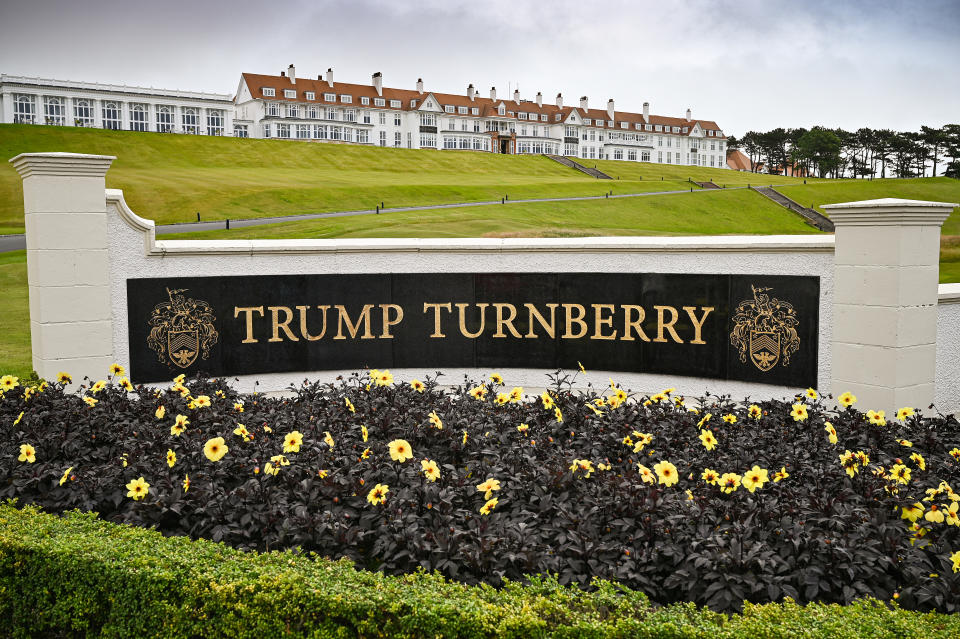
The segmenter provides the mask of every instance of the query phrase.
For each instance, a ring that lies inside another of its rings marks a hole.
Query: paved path
[[[295,215],[229,220],[230,229],[270,224],[301,221],[305,220],[378,214],[376,209],[300,214]],[[158,235],[176,233],[192,232],[225,229],[226,220],[205,222],[195,222],[159,225],[155,228]],[[385,214],[397,212],[432,210],[467,207],[495,205],[502,204],[499,200],[391,208],[380,209],[379,213]],[[608,199],[608,196],[579,196],[577,197],[543,198],[508,200],[503,205],[512,204],[538,202],[554,202]],[[25,235],[0,235],[0,253],[25,249]],[[641,197],[656,195],[691,193],[689,189],[638,193],[609,195],[609,199]],[[747,186],[738,186],[725,189],[694,189],[692,193],[716,193],[725,190],[745,190]]]

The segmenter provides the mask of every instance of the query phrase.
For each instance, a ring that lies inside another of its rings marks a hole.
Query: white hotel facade
[[[418,149],[465,150],[514,154],[554,154],[586,159],[603,159],[721,167],[726,167],[725,135],[714,121],[694,119],[689,108],[683,117],[652,115],[646,102],[640,112],[617,111],[611,98],[604,109],[590,108],[588,97],[581,97],[577,106],[566,106],[560,93],[551,104],[544,101],[539,92],[533,100],[521,99],[519,91],[501,98],[494,87],[482,97],[471,83],[463,95],[427,91],[421,79],[412,90],[384,87],[381,73],[374,73],[370,85],[335,82],[332,69],[314,79],[297,77],[294,65],[278,75],[242,74],[235,95],[191,92],[0,75],[0,122],[89,127],[149,132],[265,138]]]

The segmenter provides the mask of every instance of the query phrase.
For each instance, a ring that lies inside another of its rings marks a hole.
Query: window
[[[264,124],[263,127],[263,137],[266,138],[270,138],[271,136],[271,125],[269,124]]]
[[[605,123],[605,121],[603,120],[596,120],[595,123],[596,126],[603,127]]]
[[[347,142],[353,142],[354,138],[354,129],[350,127],[344,127],[343,132],[343,140]]]
[[[663,155],[662,151],[658,151],[657,154],[657,162],[659,163],[663,163]]]
[[[133,104],[129,106],[130,128],[131,131],[139,131],[144,132],[148,130],[148,111],[146,106],[142,104]]]
[[[336,97],[334,93],[324,93],[324,101],[330,102],[334,102],[336,101]]]
[[[420,148],[436,148],[436,136],[431,134],[420,134]]]
[[[93,115],[93,111],[90,100],[82,99],[74,101],[74,110],[75,126],[93,126],[94,122]]]
[[[314,139],[327,139],[328,135],[328,129],[327,125],[315,125],[313,132]]]
[[[35,113],[35,103],[34,96],[24,95],[16,95],[14,101],[14,123],[34,123]]]
[[[362,97],[361,98],[361,104],[364,105],[368,105],[370,104],[370,100],[369,97],[364,96]]]
[[[393,108],[400,108],[401,106],[401,101],[399,100],[390,100],[390,107]]]
[[[214,136],[222,136],[224,132],[224,112],[221,110],[212,109],[207,111],[206,125],[207,127],[207,135]]]
[[[498,115],[502,116],[505,115],[505,107],[502,103],[498,108]]]
[[[309,92],[305,92],[305,99],[310,100],[315,100],[316,96],[315,92],[311,92],[307,91]]]
[[[183,128],[183,132],[189,134],[199,134],[199,121],[198,110],[195,108],[185,108],[182,110],[181,123]]]
[[[352,96],[350,95],[341,95],[340,98],[341,103],[348,104],[352,103]]]
[[[473,123],[473,131],[479,133],[481,130],[481,122],[478,120],[474,120]]]
[[[381,98],[374,98],[374,105],[378,107],[382,107],[386,105],[385,99]]]
[[[663,126],[658,124],[659,125],[655,125],[655,130],[658,131],[658,132],[663,130]]]
[[[650,152],[648,151],[642,151],[641,154],[641,161],[646,162],[650,162],[651,156]]]
[[[343,136],[342,131],[342,127],[338,126],[329,126],[329,138],[332,140],[341,140]]]
[[[653,129],[653,125],[649,124],[646,124],[645,127],[644,127],[646,131],[652,131]]]
[[[276,126],[276,137],[286,139],[290,138],[290,125],[285,123],[278,123]]]
[[[296,98],[296,90],[286,89],[284,91],[284,97],[287,98]]]
[[[672,138],[668,137],[666,139],[666,145],[667,147],[671,147],[672,145]]]
[[[710,143],[710,149],[711,151],[715,151],[716,149],[716,142],[715,140],[711,140]]]
[[[311,126],[308,124],[296,124],[296,135],[297,139],[310,139],[311,135]]]
[[[371,124],[371,113],[368,111],[364,111],[362,114],[362,120],[364,124]]]
[[[310,119],[319,119],[319,108],[315,106],[308,106],[307,109],[307,117]]]
[[[562,116],[562,114],[561,113],[557,113],[556,115],[555,113],[555,121],[559,122],[561,120]]]
[[[518,119],[522,120],[526,120],[527,118],[527,113],[525,112],[520,112],[516,115],[518,115]]]
[[[412,132],[408,132],[407,135],[406,148],[411,149],[413,148],[413,141]]]
[[[680,128],[675,126],[671,128],[673,133],[678,133],[680,132]]]
[[[629,123],[625,122],[621,122],[621,128],[624,129],[628,129],[629,127]]]
[[[627,157],[628,160],[632,161],[636,161],[637,157],[637,153],[636,150],[630,149],[632,150],[628,150]]]
[[[119,104],[117,102],[109,101],[103,103],[102,110],[102,114],[103,128],[113,130],[121,130],[121,113]]]
[[[379,144],[382,148],[386,146],[386,132],[384,131],[380,131],[379,134]]]
[[[397,112],[398,113],[394,113],[394,126],[401,126],[401,114]]]
[[[402,134],[399,132],[395,132],[394,137],[394,146],[399,148],[402,144]]]
[[[417,103],[417,100],[415,99],[411,99],[410,102],[410,106],[411,108],[415,108]]]
[[[248,129],[247,125],[235,125],[234,130],[234,134],[233,132],[234,137],[245,138],[249,137]]]
[[[461,120],[461,131],[468,131],[469,120]]]
[[[45,124],[52,125],[57,125],[61,126],[65,124],[65,119],[63,99],[58,97],[44,97],[44,110]]]
[[[264,87],[262,90],[263,95],[266,97],[275,97],[275,89],[273,88],[268,88]]]
[[[420,126],[437,126],[436,116],[432,113],[420,113]]]
[[[295,118],[299,117],[299,109],[298,105],[294,104],[286,104],[285,107],[286,117]]]
[[[382,112],[378,112],[378,123],[383,126],[387,125],[386,124],[386,113],[381,111]]]
[[[577,137],[577,132],[576,128],[571,126],[567,126],[565,129],[565,137]]]
[[[687,127],[683,127],[682,130],[683,133],[688,133],[689,128]]]
[[[671,164],[672,162],[672,153],[668,151],[666,154],[666,162],[667,164]]]
[[[617,160],[622,160],[623,158],[623,150],[619,148],[615,148],[617,149],[614,149],[614,159]]]
[[[267,104],[267,116],[279,117],[280,113],[280,107],[279,103],[272,102]]]
[[[168,133],[173,131],[174,121],[174,108],[170,106],[158,106],[156,109],[157,132]]]
[[[468,107],[464,106],[459,106],[457,109],[458,114],[464,115],[468,114]]]
[[[676,164],[680,164],[680,152],[676,152],[675,155],[675,162]]]
[[[368,144],[369,142],[369,130],[363,129],[359,129],[357,132],[357,143]]]
[[[445,104],[444,109],[446,113],[454,113],[455,109],[453,105],[446,105]]]
[[[477,107],[472,107],[470,110],[471,114],[477,116],[475,115],[479,115],[479,108]]]
[[[344,111],[344,121],[351,122],[356,122],[356,111],[353,109],[348,109]]]
[[[585,118],[584,120],[584,124],[587,125],[591,125],[592,123],[592,119],[588,118]]]

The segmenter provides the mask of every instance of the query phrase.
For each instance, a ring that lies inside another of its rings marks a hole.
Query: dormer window
[[[561,113],[557,113],[556,115],[555,113],[555,121],[560,121],[562,117],[562,115]]]
[[[340,98],[341,103],[348,104],[352,103],[352,96],[350,95],[341,95]]]
[[[324,96],[324,100],[328,102],[335,102],[336,100],[336,95],[333,93],[325,93]]]
[[[521,120],[526,120],[527,118],[527,113],[525,112],[519,112],[518,114],[518,118]]]
[[[674,126],[673,128],[672,126],[672,132],[675,133],[679,133],[680,131],[680,127],[678,127]]]
[[[658,125],[655,125],[655,130],[659,132],[663,130],[663,129],[662,125]]]
[[[689,129],[687,128],[689,127],[683,127],[682,130],[683,133],[687,133]]]
[[[361,104],[364,105],[368,105],[370,104],[370,100],[369,97],[364,97],[366,96],[362,97],[361,98]]]
[[[584,124],[587,125],[591,125],[592,123],[592,119],[588,118],[585,118],[584,120]]]
[[[646,124],[644,128],[645,128],[646,131],[652,131],[654,127],[650,124]]]
[[[464,106],[459,106],[458,109],[458,114],[464,115],[468,114],[468,107]]]
[[[445,105],[444,109],[446,113],[454,113],[456,108],[452,105]]]
[[[382,107],[385,106],[385,99],[381,98],[374,98],[374,105],[378,107]]]
[[[548,116],[545,114],[541,114],[540,119],[544,122],[548,121]]]
[[[500,104],[498,108],[498,114],[502,116],[505,115],[505,109],[504,105]]]
[[[390,100],[390,107],[393,108],[401,108],[401,101],[399,100]]]
[[[273,88],[268,88],[264,87],[262,90],[264,96],[267,97],[275,97],[275,89]]]
[[[415,108],[417,103],[417,100],[415,99],[411,99],[410,102],[410,106],[411,108]],[[392,103],[391,104],[392,106]]]
[[[316,96],[314,92],[305,92],[305,99],[310,100],[315,100]]]
[[[286,89],[288,90],[284,90],[284,97],[287,98],[296,98],[296,91],[294,90]]]
[[[635,125],[635,129],[637,130],[641,130],[642,129],[642,125],[640,123],[636,123]]]
[[[479,108],[477,107],[472,107],[470,110],[471,114],[477,116],[475,115],[479,115]]]
[[[629,123],[627,122],[621,122],[621,128],[624,129],[628,129],[629,127]]]

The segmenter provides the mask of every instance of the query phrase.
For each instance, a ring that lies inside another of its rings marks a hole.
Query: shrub
[[[960,522],[955,517],[960,475],[960,426],[954,417],[912,415],[891,421],[850,408],[831,412],[816,398],[736,404],[721,396],[686,401],[669,393],[629,399],[620,387],[574,393],[563,376],[544,397],[525,398],[519,388],[512,397],[499,380],[442,391],[432,379],[417,387],[393,382],[390,373],[375,371],[331,384],[304,383],[292,398],[241,397],[224,382],[199,379],[163,390],[129,386],[123,379],[88,385],[81,395],[66,394],[59,383],[29,393],[18,387],[4,392],[0,411],[0,441],[0,496],[38,505],[51,512],[94,511],[107,520],[157,528],[162,534],[205,538],[250,550],[292,549],[352,560],[359,568],[398,575],[424,568],[468,584],[523,581],[526,575],[556,574],[560,584],[592,588],[593,578],[609,579],[644,593],[659,604],[689,600],[722,611],[738,610],[744,600],[846,603],[865,596],[898,601],[907,608],[953,612],[960,608]],[[703,479],[707,470],[738,476],[727,488]],[[35,448],[35,462],[19,461],[24,443]],[[178,414],[188,419],[181,434],[175,434]]]

